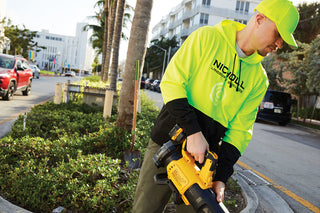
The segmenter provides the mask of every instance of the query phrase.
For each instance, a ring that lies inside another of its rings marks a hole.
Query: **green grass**
[[[42,70],[41,69],[40,74],[46,74],[53,75],[56,73],[52,71],[48,71]]]

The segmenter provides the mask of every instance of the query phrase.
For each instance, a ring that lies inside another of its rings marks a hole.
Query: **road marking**
[[[9,122],[9,121],[14,119],[18,117],[20,115],[24,114],[24,113],[29,111],[31,108],[29,108],[16,114],[8,118],[1,121],[0,120],[0,125],[5,124],[3,123]],[[33,107],[39,105],[43,104],[51,100],[52,99],[54,98],[52,97],[48,99],[39,103],[34,105]]]
[[[242,167],[246,169],[251,170],[272,184],[273,186],[274,187],[286,194],[290,197],[298,202],[310,210],[316,213],[320,213],[320,209],[319,208],[308,201],[300,197],[284,187],[280,185],[271,179],[267,177],[261,173],[255,170],[249,166],[239,160],[238,160],[237,164]]]

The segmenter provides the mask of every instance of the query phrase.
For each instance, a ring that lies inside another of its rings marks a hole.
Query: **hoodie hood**
[[[225,42],[229,45],[230,49],[234,49],[234,50],[236,54],[236,32],[240,31],[241,30],[245,27],[245,25],[238,22],[233,21],[229,20],[224,20],[217,25],[217,28],[218,30],[225,39]],[[256,52],[251,55],[245,58],[242,58],[241,60],[247,63],[252,64],[257,64],[261,62],[263,58],[262,56],[261,56]]]

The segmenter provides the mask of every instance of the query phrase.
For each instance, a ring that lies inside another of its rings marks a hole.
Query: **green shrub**
[[[105,120],[102,115],[102,111],[99,110],[84,104],[78,105],[71,103],[66,104],[56,105],[51,102],[40,106],[33,107],[35,108],[32,111],[28,113],[25,119],[24,116],[20,116],[13,126],[10,135],[11,137],[16,138],[22,137],[28,135],[32,137],[40,137],[55,140],[65,134],[72,135],[77,133],[81,136],[94,132],[98,131],[102,127],[109,125]],[[24,118],[25,120],[25,129],[23,129]],[[59,106],[62,108],[57,108]]]
[[[20,116],[14,124],[11,133],[6,137],[0,140],[0,193],[15,204],[35,212],[51,212],[55,208],[62,206],[73,212],[111,212],[115,209],[119,212],[129,212],[132,207],[134,193],[139,171],[129,171],[126,163],[122,161],[123,157],[123,151],[130,148],[132,140],[131,132],[127,132],[114,126],[116,118],[116,107],[113,108],[113,116],[107,120],[102,117],[102,108],[96,108],[77,103],[59,104],[47,103],[35,107],[25,116]],[[135,149],[140,149],[143,155],[146,148],[153,123],[159,111],[144,94],[141,94],[142,112],[138,113]],[[25,130],[23,127],[25,119]]]
[[[319,120],[320,120],[320,109],[315,108],[314,114],[312,118],[312,119]],[[307,109],[303,108],[300,108],[299,113],[299,117],[300,117],[304,118],[305,116],[305,110]],[[306,110],[308,110],[307,117],[308,119],[311,118],[313,110],[313,107],[311,107]],[[297,117],[297,107],[293,107],[292,110],[292,115],[293,117]]]

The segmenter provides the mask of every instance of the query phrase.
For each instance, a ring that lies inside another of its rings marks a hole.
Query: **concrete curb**
[[[31,212],[26,210],[20,207],[14,205],[7,201],[1,197],[0,198],[0,213],[33,213]]]
[[[238,185],[241,187],[243,195],[246,201],[246,207],[239,213],[254,213],[258,207],[259,203],[258,201],[258,197],[254,191],[244,180],[241,176],[236,173],[231,177],[235,180],[237,180]]]
[[[289,206],[287,202],[276,192],[271,188],[272,184],[265,180],[261,177],[254,173],[250,170],[243,168],[237,164],[235,167],[235,174],[231,177],[239,182],[238,183],[241,188],[245,198],[247,204],[246,208],[241,211],[241,213],[255,213],[259,212],[268,213],[293,213],[293,210]]]

